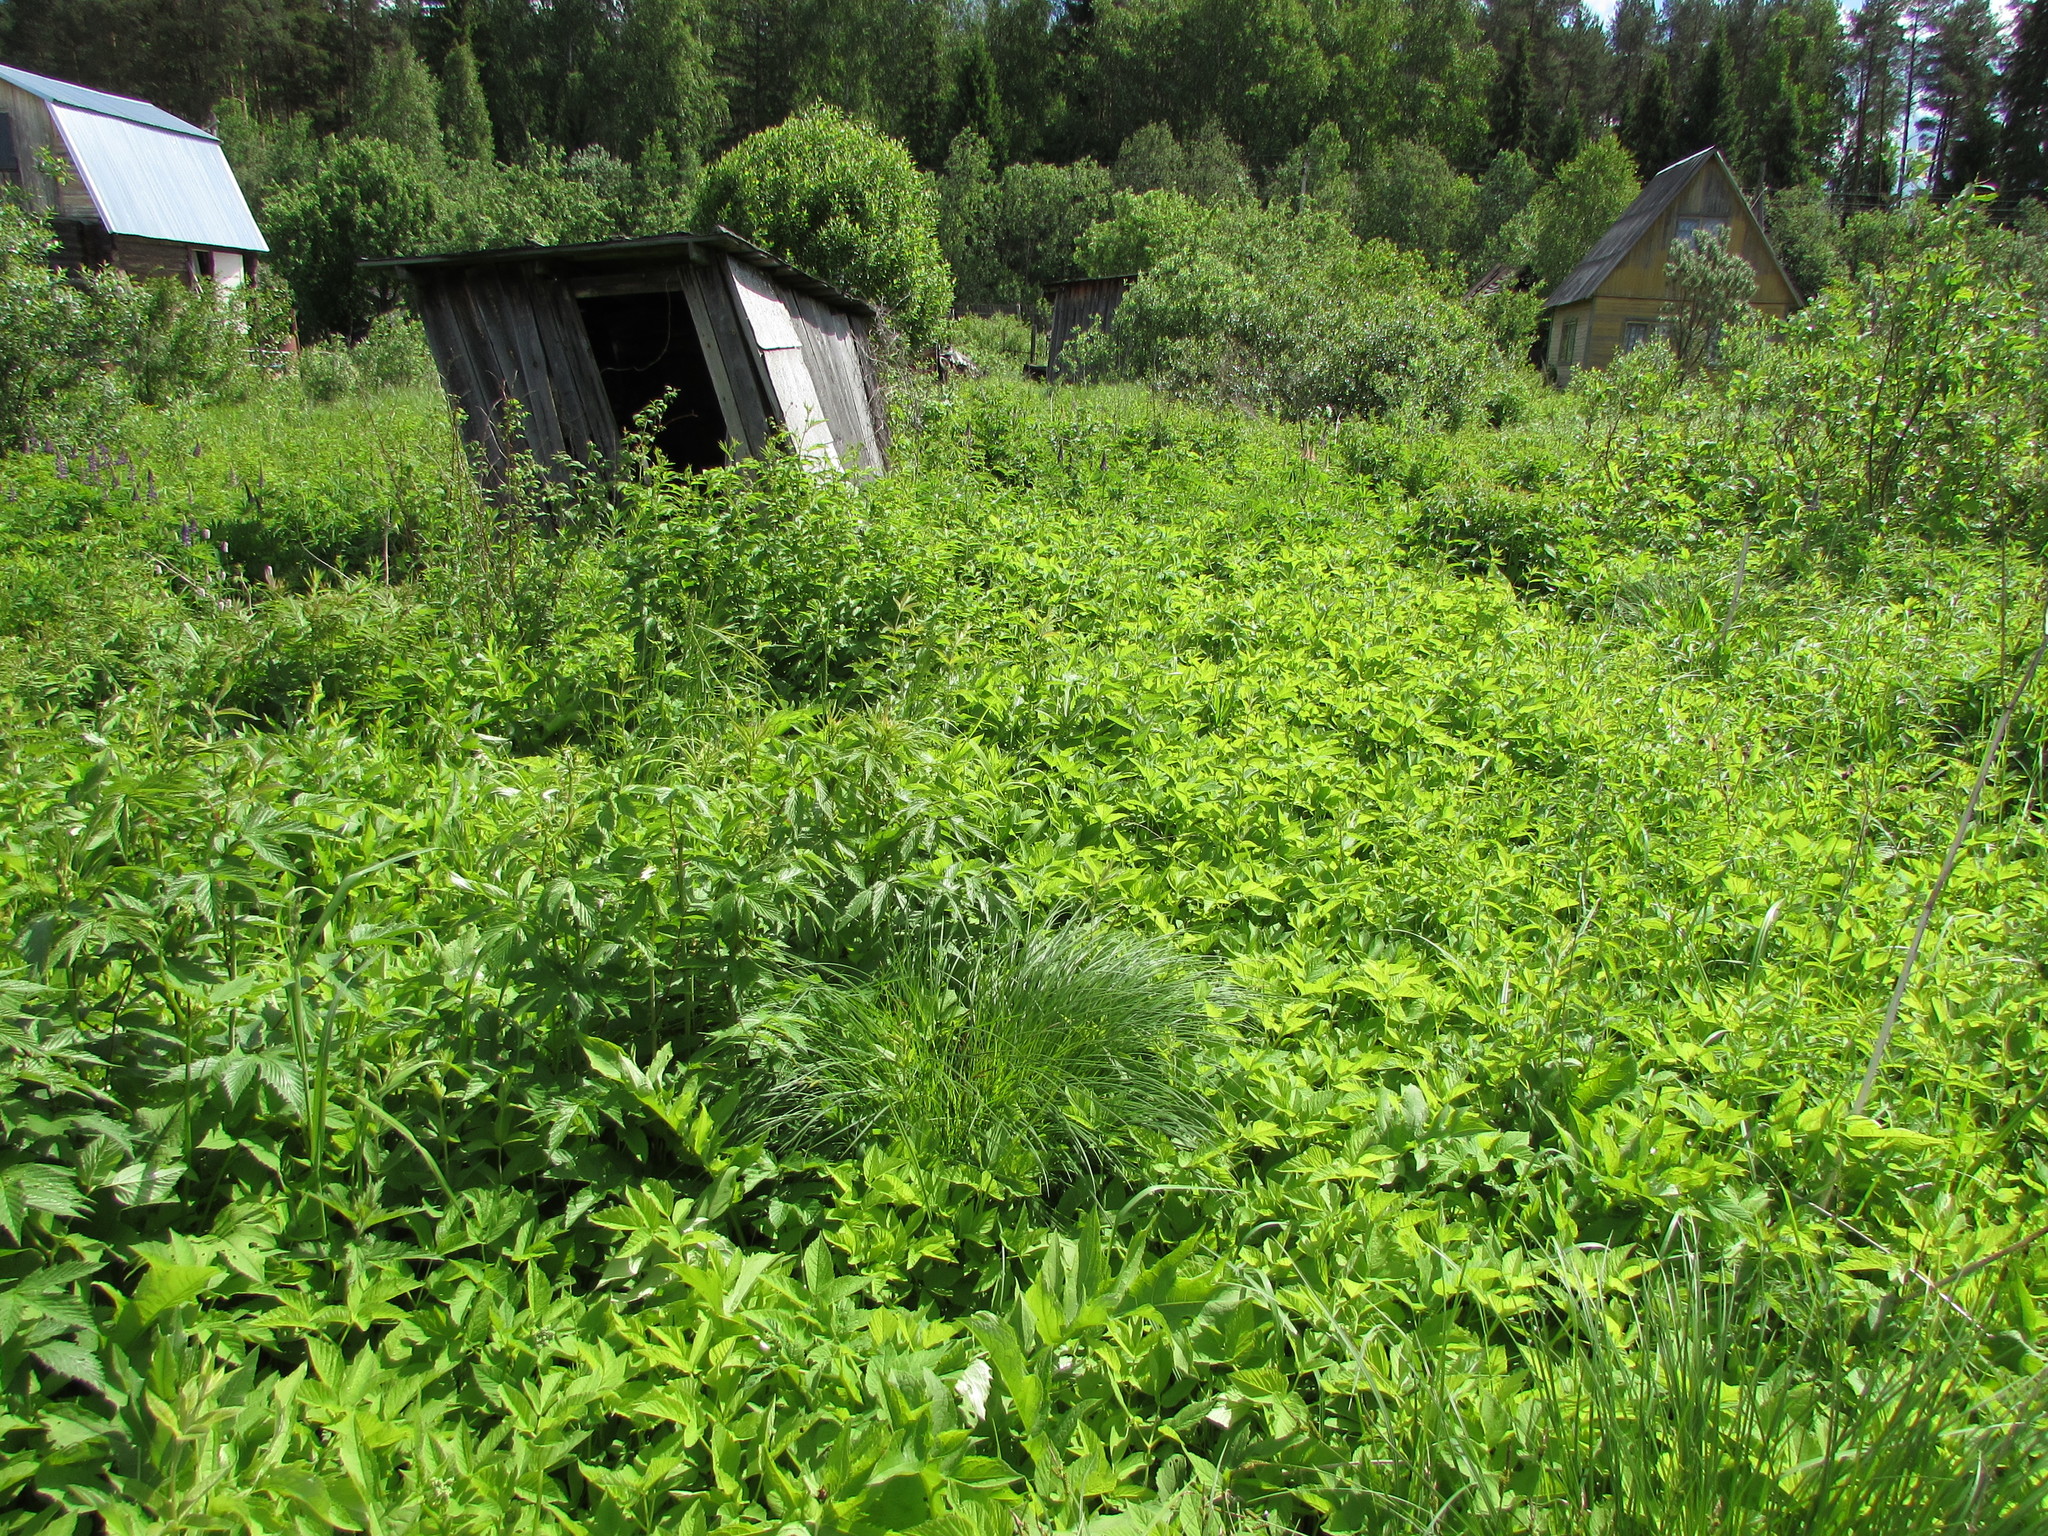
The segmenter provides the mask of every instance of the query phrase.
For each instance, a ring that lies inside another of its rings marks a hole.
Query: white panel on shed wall
[[[759,348],[783,423],[805,458],[835,468],[839,466],[831,425],[806,360],[798,333],[781,295],[767,277],[746,263],[728,258],[728,268],[754,341]]]
[[[729,258],[729,265],[742,307],[754,332],[756,343],[764,349],[796,348],[800,343],[782,298],[769,278],[749,264]]]

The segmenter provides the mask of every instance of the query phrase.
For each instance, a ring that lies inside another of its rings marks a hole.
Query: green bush
[[[1333,214],[1252,207],[1218,210],[1200,222],[1156,224],[1164,248],[1126,294],[1110,330],[1083,338],[1072,358],[1076,371],[1159,382],[1174,390],[1297,418],[1406,416],[1456,426],[1475,410],[1504,367],[1472,313],[1442,295],[1420,258],[1381,242],[1360,242]],[[1138,217],[1138,199],[1123,208],[1126,219]],[[1101,249],[1119,242],[1105,233]]]
[[[34,218],[13,202],[0,201],[0,447],[14,448],[39,435],[90,436],[119,411],[124,393],[120,381],[105,370],[105,360],[116,353],[122,339],[128,290],[124,278],[96,276],[80,282],[67,281],[50,263],[56,242],[47,223]]]
[[[795,455],[777,455],[765,461],[682,479],[658,474],[651,485],[631,486],[625,536],[617,551],[642,643],[651,647],[650,664],[659,666],[675,641],[691,643],[707,624],[758,657],[776,684],[795,695],[825,694],[853,680],[862,665],[882,655],[888,631],[902,618],[908,574],[894,558],[858,496],[845,483],[816,478]]]
[[[344,342],[313,343],[301,349],[297,361],[300,384],[308,401],[318,404],[331,404],[355,390],[361,381],[352,351]]]
[[[286,187],[267,200],[265,215],[276,249],[275,262],[297,297],[301,327],[311,337],[337,332],[351,337],[365,334],[374,316],[389,306],[390,278],[364,272],[357,264],[365,258],[416,253],[431,244],[441,215],[442,195],[435,181],[408,150],[379,139],[340,140],[325,152],[310,179]]]
[[[224,291],[209,282],[193,287],[175,278],[159,277],[132,284],[125,295],[120,362],[139,401],[156,406],[190,394],[237,394],[249,387],[253,289]]]
[[[901,144],[831,108],[818,106],[743,140],[707,170],[699,192],[698,217],[701,226],[724,225],[810,273],[886,310],[910,338],[919,342],[935,336],[952,303],[953,283],[937,238],[937,215],[933,193]]]
[[[427,346],[424,328],[417,319],[402,310],[393,310],[377,317],[365,338],[352,349],[355,366],[363,385],[380,389],[413,387],[430,382],[436,377],[435,365]]]

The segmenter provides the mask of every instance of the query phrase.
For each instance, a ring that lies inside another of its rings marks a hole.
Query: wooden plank
[[[479,310],[470,273],[447,284],[447,319],[469,364],[475,383],[480,442],[485,451],[487,476],[494,481],[501,478],[514,446],[506,436],[501,410],[507,387],[502,365]]]
[[[624,273],[581,275],[568,280],[568,290],[573,298],[628,296],[676,291],[680,282],[679,275],[672,266],[638,267]]]
[[[519,289],[525,286],[516,279],[495,284],[493,298],[502,332],[516,357],[523,388],[518,397],[526,408],[529,449],[538,461],[552,468],[554,461],[568,453],[548,376],[547,362],[533,309]]]
[[[892,446],[887,404],[871,339],[872,323],[860,316],[850,316],[849,320],[855,343],[876,458],[875,469],[886,470]]]
[[[787,296],[809,367],[831,427],[838,460],[843,469],[873,468],[880,458],[872,448],[873,436],[864,384],[861,378],[854,334],[848,317],[811,296],[791,292]]]
[[[572,456],[589,463],[593,456],[615,463],[619,449],[619,424],[614,421],[608,396],[580,312],[565,283],[545,277],[532,280],[533,297],[548,358],[553,391]]]
[[[729,384],[734,413],[727,426],[736,429],[748,453],[756,455],[765,452],[772,428],[779,423],[773,415],[763,370],[721,266],[726,259],[721,255],[714,264],[689,269],[689,279],[695,305],[702,308],[711,342]]]
[[[456,399],[459,427],[465,441],[479,449],[487,466],[501,458],[496,441],[496,429],[474,359],[463,338],[455,317],[447,280],[438,278],[420,282],[418,296],[423,325],[445,389]]]
[[[721,415],[726,457],[730,463],[748,452],[732,384],[713,338],[710,320],[696,283],[690,282],[687,272],[679,272],[676,276],[696,339],[714,389]]]
[[[827,468],[839,467],[830,421],[804,355],[802,339],[786,293],[762,272],[743,262],[728,262],[735,299],[768,379],[777,415],[804,458]]]
[[[453,313],[476,362],[488,416],[493,425],[498,456],[491,469],[501,476],[512,454],[522,445],[515,435],[508,431],[504,413],[507,401],[516,396],[519,382],[516,367],[505,354],[495,327],[487,293],[480,291],[477,272],[467,273],[455,294]]]

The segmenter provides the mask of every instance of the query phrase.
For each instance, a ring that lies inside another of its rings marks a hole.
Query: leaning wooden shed
[[[1046,292],[1053,302],[1046,368],[1048,378],[1057,379],[1062,376],[1062,354],[1066,346],[1084,332],[1093,329],[1108,330],[1127,289],[1134,280],[1132,274],[1067,280],[1048,285]]]
[[[819,467],[877,471],[887,465],[887,419],[869,340],[873,309],[794,268],[728,230],[546,248],[530,247],[371,261],[364,266],[400,271],[411,281],[442,382],[460,405],[464,438],[479,451],[487,477],[501,478],[510,453],[524,449],[545,463],[613,461],[626,426],[668,389],[676,396],[653,441],[678,466],[705,468],[763,452],[781,430]]]

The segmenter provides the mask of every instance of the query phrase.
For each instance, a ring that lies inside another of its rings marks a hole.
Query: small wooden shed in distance
[[[1053,305],[1046,366],[1048,379],[1062,378],[1065,347],[1088,330],[1109,328],[1134,276],[1127,274],[1073,279],[1048,284],[1045,290]]]
[[[633,417],[671,388],[676,396],[654,440],[659,452],[679,467],[706,468],[763,452],[781,429],[820,468],[876,470],[886,467],[887,417],[870,344],[873,309],[796,269],[727,230],[714,232],[378,260],[364,265],[400,271],[411,281],[442,381],[460,405],[464,438],[480,452],[487,477],[500,478],[512,451],[526,450],[543,463],[612,461]]]

